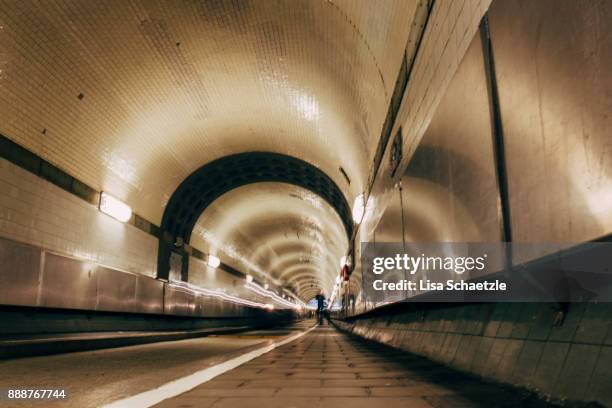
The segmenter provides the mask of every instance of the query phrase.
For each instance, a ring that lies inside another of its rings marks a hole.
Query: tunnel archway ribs
[[[158,277],[168,279],[170,252],[178,248],[171,248],[178,238],[189,244],[192,231],[199,217],[207,207],[223,194],[244,185],[260,182],[282,182],[302,187],[320,196],[332,206],[342,221],[349,239],[354,231],[350,208],[342,192],[332,179],[315,166],[296,158],[282,154],[267,152],[248,152],[223,157],[206,164],[195,171],[182,182],[172,195],[163,214],[161,228],[166,234],[161,234],[158,261]]]

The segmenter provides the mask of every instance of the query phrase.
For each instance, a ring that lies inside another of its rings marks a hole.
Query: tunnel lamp
[[[253,276],[251,275],[246,275],[246,281],[249,283],[253,282]]]
[[[264,307],[264,309],[272,311],[270,310],[274,310],[274,305],[270,304],[265,304]]]
[[[207,263],[209,267],[216,268],[220,266],[220,259],[217,257],[213,255],[208,255]]]
[[[269,284],[267,283],[264,284],[264,289],[268,290],[269,288]]]
[[[364,199],[364,195],[360,193],[355,199],[353,206],[352,213],[353,221],[357,224],[361,222],[363,216],[365,211]]]
[[[122,222],[126,222],[130,219],[132,215],[132,211],[130,207],[126,204],[112,196],[104,192],[101,192],[99,206],[100,211]]]

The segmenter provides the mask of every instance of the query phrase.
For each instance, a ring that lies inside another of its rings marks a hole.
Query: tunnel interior
[[[330,277],[322,279],[321,275],[333,271],[338,261],[321,260],[317,258],[324,257],[339,260],[343,253],[348,252],[348,242],[352,239],[353,223],[349,206],[341,190],[327,175],[311,165],[298,159],[273,153],[253,152],[228,156],[214,161],[197,170],[181,183],[170,199],[162,217],[158,267],[158,277],[168,279],[171,271],[170,257],[173,251],[183,257],[180,271],[173,271],[178,278],[189,282],[189,253],[176,242],[190,243],[192,234],[197,224],[198,235],[196,247],[202,250],[220,251],[219,244],[215,245],[209,241],[222,242],[223,247],[231,246],[236,242],[228,236],[216,236],[212,222],[231,234],[233,229],[244,229],[251,224],[261,226],[261,230],[251,229],[252,238],[258,237],[262,243],[251,248],[256,263],[267,262],[268,273],[260,267],[246,267],[240,255],[227,256],[226,249],[223,259],[234,258],[237,268],[255,275],[261,280],[284,282],[293,287],[301,286],[303,278],[318,278],[320,282],[329,281]],[[221,203],[216,204],[217,212],[222,211],[222,222],[210,215],[203,217],[208,207],[226,194]],[[323,218],[320,214],[324,206],[330,207],[338,216]],[[317,291],[329,290],[328,282],[307,288]],[[296,200],[301,200],[313,207],[310,211],[299,208]],[[338,217],[345,232],[345,237],[338,236]],[[282,263],[283,256],[289,261],[272,268],[271,261]],[[299,226],[292,225],[296,217],[304,219]],[[258,209],[252,204],[257,200],[265,200]],[[278,205],[281,215],[278,210],[273,213],[272,202]],[[271,260],[256,259],[264,256],[279,258]],[[238,248],[239,253],[246,253],[245,248]],[[257,184],[249,188],[239,189],[250,184]],[[282,184],[289,184],[298,188],[289,188]],[[295,274],[311,270],[310,274]],[[268,218],[264,221],[258,219],[264,216]],[[267,196],[262,196],[261,191],[266,192]]]
[[[304,374],[309,395],[293,395],[281,385],[264,397],[320,398],[300,401],[306,406],[328,406],[326,398],[380,398],[383,406],[407,406],[409,397],[423,406],[483,406],[485,400],[455,388],[470,376],[529,394],[535,404],[611,404],[612,356],[612,135],[612,4],[602,0],[384,0],[195,0],[63,1],[47,2],[0,0],[0,319],[0,357],[9,358],[156,342],[191,340],[191,346],[157,345],[161,360],[186,367],[191,355],[219,357],[270,338],[270,355],[260,354],[248,363],[275,379]],[[465,274],[446,266],[443,271],[383,265],[384,272],[373,271],[374,259],[409,253],[425,259],[432,247],[451,260],[473,258],[487,250],[486,268]],[[429,283],[481,283],[496,280],[519,288],[502,294],[445,293]],[[322,360],[318,378],[297,362],[307,355]],[[412,382],[425,383],[431,395],[409,395]],[[269,362],[299,365],[291,373],[266,367]],[[210,406],[235,406],[222,391]],[[325,316],[333,327],[312,328],[313,318]],[[265,389],[251,377],[233,385]],[[375,281],[397,283],[397,289],[377,290]],[[423,365],[437,374],[429,376],[410,371]],[[28,367],[15,361],[15,375]],[[393,357],[378,359],[372,348]],[[0,376],[0,389],[12,378]],[[398,376],[384,377],[391,368]]]

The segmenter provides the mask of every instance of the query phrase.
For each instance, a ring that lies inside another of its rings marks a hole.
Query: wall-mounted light
[[[269,284],[267,283],[264,284],[264,289],[268,290],[269,288]]]
[[[365,211],[365,204],[364,202],[365,198],[363,194],[359,194],[355,199],[353,204],[352,213],[353,221],[357,224],[361,222],[363,216]]]
[[[373,196],[370,196],[366,203],[365,195],[360,193],[355,199],[353,204],[352,213],[353,220],[356,224],[360,224],[365,221],[372,216],[374,208],[375,200]]]
[[[213,255],[209,254],[208,257],[207,262],[208,266],[213,267],[211,268],[216,268],[220,266],[220,259],[217,257]]]
[[[104,192],[101,192],[99,206],[100,211],[122,222],[126,222],[130,219],[132,215],[132,211],[130,207],[126,204],[114,197]]]
[[[251,275],[246,275],[246,279],[247,283],[249,283],[253,282],[253,276]]]
[[[285,308],[297,308],[298,305],[285,299],[283,294],[279,290],[278,294],[272,291],[265,289],[259,285],[255,282],[248,280],[249,275],[247,275],[247,280],[244,286],[248,289],[260,295],[271,299],[275,302],[281,305]]]

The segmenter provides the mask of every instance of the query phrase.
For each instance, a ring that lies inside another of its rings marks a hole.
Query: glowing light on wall
[[[101,192],[99,206],[100,211],[122,222],[126,222],[130,219],[132,215],[132,211],[130,207],[126,204],[112,196],[104,192]]]
[[[200,287],[181,281],[171,281],[170,285],[174,288],[185,293],[193,293],[209,297],[219,298],[225,301],[236,304],[253,307],[270,310],[267,304],[256,302],[230,295],[224,292],[222,289],[212,290]]]
[[[363,217],[365,210],[364,200],[364,196],[365,195],[361,194],[355,198],[353,205],[352,212],[353,221],[358,224],[359,223],[360,223]]]
[[[220,259],[217,257],[213,255],[208,255],[207,263],[209,267],[216,268],[220,266]]]
[[[300,306],[285,299],[272,291],[267,290],[260,286],[254,282],[247,282],[244,286],[248,289],[264,297],[270,298],[277,303],[287,308],[292,308],[299,309]]]
[[[253,282],[253,276],[251,275],[246,275],[246,279],[247,283],[249,283]]]
[[[359,194],[355,199],[353,204],[352,213],[353,221],[358,224],[359,224],[367,220],[372,214],[374,206],[374,199],[371,195],[366,204],[364,194]]]

